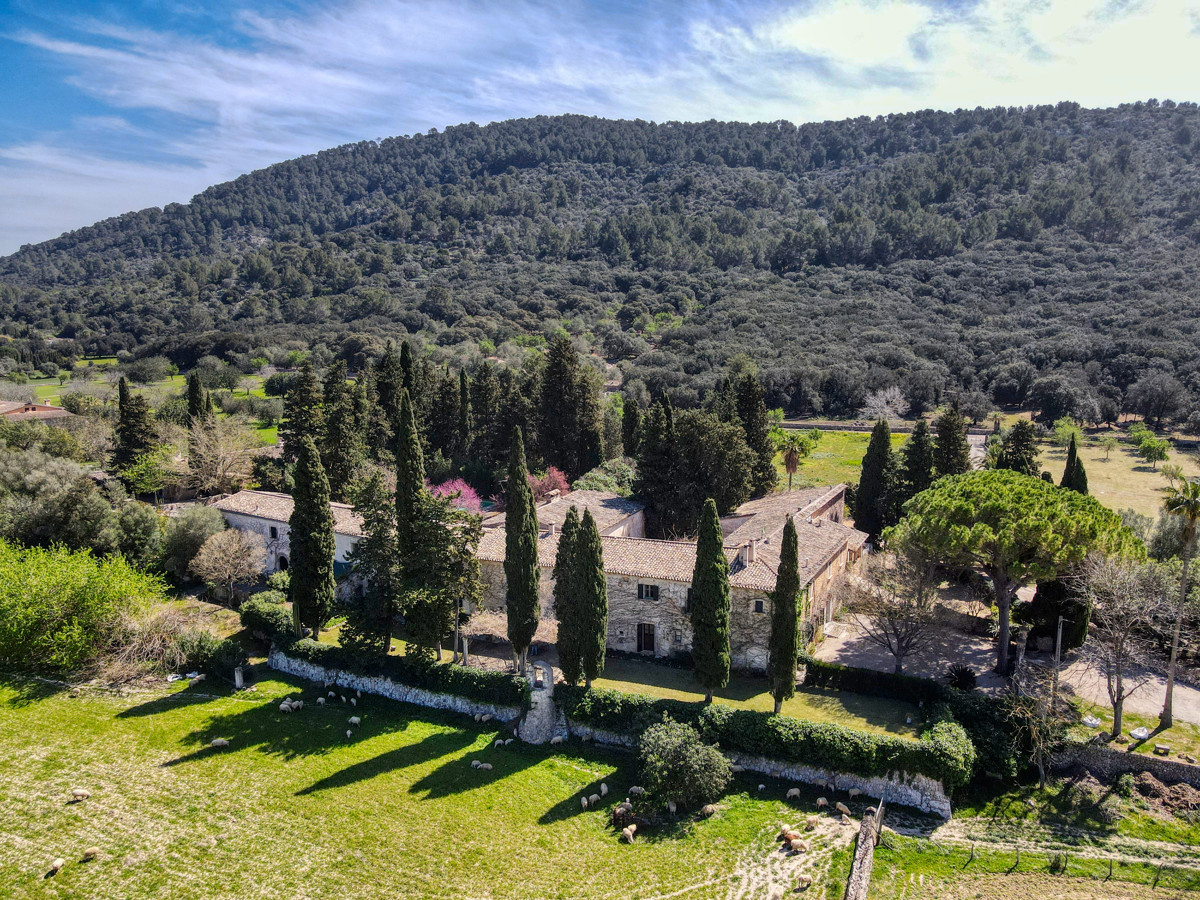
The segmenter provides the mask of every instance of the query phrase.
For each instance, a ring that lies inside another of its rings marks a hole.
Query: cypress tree
[[[326,426],[319,444],[322,460],[330,486],[331,496],[335,501],[344,502],[349,500],[350,487],[360,472],[365,460],[364,433],[358,426],[356,389],[347,383],[347,369],[344,361],[338,360],[327,371],[324,387],[324,414]]]
[[[1037,458],[1038,454],[1034,427],[1031,421],[1022,419],[1013,425],[1004,438],[996,468],[1017,471],[1032,477],[1039,477],[1040,471]]]
[[[493,365],[485,360],[477,369],[470,383],[470,411],[473,429],[470,451],[473,457],[488,466],[497,467],[503,459],[503,446],[499,410],[499,386]]]
[[[730,621],[731,591],[729,581],[729,565],[723,550],[722,531],[715,501],[710,499],[705,502],[699,521],[695,568],[692,579],[693,597],[690,616],[693,630],[693,656],[697,681],[705,690],[707,703],[711,703],[714,690],[728,684],[730,668]]]
[[[910,437],[901,450],[901,459],[899,479],[902,492],[901,504],[931,486],[933,481],[934,457],[931,433],[927,422],[923,418],[918,420]]]
[[[389,649],[393,621],[401,599],[401,577],[398,565],[396,542],[395,505],[380,470],[376,470],[355,488],[354,509],[362,520],[364,535],[355,545],[350,555],[350,562],[354,571],[364,579],[364,591],[351,599],[347,611],[347,621],[340,634],[342,646],[374,656],[386,655]]]
[[[576,562],[575,567],[575,581],[579,595],[579,604],[584,613],[585,628],[581,645],[583,675],[587,688],[604,670],[608,620],[607,580],[604,567],[602,542],[598,527],[590,510],[586,510],[578,530],[575,545]]]
[[[756,496],[772,492],[778,483],[778,474],[774,463],[776,449],[770,435],[770,429],[763,389],[756,376],[748,371],[739,380],[736,387],[736,412],[746,436],[746,442],[755,455],[751,486],[752,494]]]
[[[328,620],[334,605],[336,586],[334,576],[335,535],[328,482],[315,443],[309,435],[300,439],[294,476],[295,484],[293,495],[294,507],[289,523],[290,567],[289,592],[297,634],[301,634],[301,626],[310,628],[315,639]]]
[[[600,400],[600,388],[598,377],[585,368],[581,370],[576,382],[576,406],[578,411],[579,431],[576,465],[576,472],[569,473],[572,479],[599,466],[604,460],[604,435],[603,410]]]
[[[636,399],[626,398],[622,413],[622,439],[624,456],[634,458],[639,457],[642,420],[642,412]]]
[[[582,437],[582,418],[579,362],[577,353],[566,335],[560,334],[552,338],[549,344],[546,363],[543,375],[540,408],[543,441],[542,448],[546,463],[558,467],[571,478],[581,475],[579,454]]]
[[[934,445],[934,470],[937,477],[967,473],[971,469],[970,450],[966,435],[968,425],[955,404],[942,412],[935,422],[934,430],[936,434]]]
[[[470,382],[465,368],[459,370],[459,380],[458,417],[454,450],[457,459],[463,459],[469,454],[472,443],[472,434],[473,428],[470,403]]]
[[[112,458],[113,467],[118,471],[126,470],[135,464],[137,460],[157,447],[156,433],[152,421],[150,407],[144,396],[132,393],[126,379],[121,377],[118,387],[118,421],[116,427],[116,445]]]
[[[580,524],[577,508],[572,506],[567,513],[558,543],[553,574],[555,582],[553,592],[556,616],[558,620],[557,647],[560,668],[568,684],[576,684],[583,675],[583,642],[586,631],[586,610],[582,607],[581,586],[578,576],[579,561],[577,546]]]
[[[855,499],[854,513],[855,527],[868,534],[870,542],[877,542],[881,532],[886,525],[891,475],[892,471],[890,428],[886,420],[880,418],[874,426],[866,453],[863,459],[860,479]]]
[[[431,450],[440,450],[445,458],[450,459],[457,457],[456,446],[460,415],[459,404],[459,381],[450,371],[444,371],[440,377],[436,377],[434,389],[435,397],[428,419],[428,437]]]
[[[795,692],[797,657],[797,628],[798,612],[797,605],[800,587],[798,567],[798,538],[794,520],[789,516],[784,526],[775,591],[771,595],[770,670],[770,682],[775,714],[780,713],[783,702],[793,697]]]
[[[413,356],[411,347],[408,341],[403,341],[400,348],[399,365],[401,378],[400,387],[409,392],[411,399],[416,385],[416,376]]]
[[[533,494],[529,484],[522,433],[519,427],[513,430],[505,497],[506,552],[505,556],[507,633],[512,646],[518,673],[525,673],[528,648],[536,631],[540,615],[538,588],[540,577],[538,562],[538,525]]]
[[[396,513],[398,554],[407,579],[417,547],[417,521],[421,496],[425,489],[424,460],[411,402],[407,390],[402,388],[399,397],[400,411],[395,449],[396,471]]]
[[[1076,438],[1072,433],[1068,447],[1066,463],[1060,486],[1073,490],[1081,494],[1088,494],[1088,482],[1084,465],[1078,454]]]
[[[306,360],[302,365],[297,380],[287,395],[284,408],[284,419],[278,429],[283,442],[283,459],[288,462],[296,462],[303,437],[308,437],[316,443],[323,442],[325,425],[322,387],[310,362]]]
[[[394,347],[389,343],[382,358],[374,368],[372,382],[374,390],[370,444],[376,459],[382,461],[392,452],[399,422],[399,394],[403,387],[403,376]]]
[[[211,398],[197,373],[193,372],[187,376],[186,387],[186,392],[189,424],[195,424],[211,412]]]
[[[651,534],[657,536],[671,535],[684,531],[684,525],[679,520],[679,507],[678,449],[674,430],[673,413],[669,400],[664,398],[651,406],[643,424],[638,461],[638,478],[636,493],[647,503],[646,518]]]

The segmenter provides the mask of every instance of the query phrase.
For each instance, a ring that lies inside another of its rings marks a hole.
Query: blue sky
[[[834,0],[656,3],[505,0],[493,4],[463,0],[257,0],[251,3],[15,0],[0,5],[0,254],[121,212],[186,200],[205,187],[281,160],[347,142],[422,131],[455,123],[568,112],[658,120],[821,120],[919,109],[1031,104],[1070,99],[1094,107],[1147,98],[1200,100],[1200,0]]]

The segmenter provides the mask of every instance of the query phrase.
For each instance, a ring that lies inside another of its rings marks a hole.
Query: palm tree
[[[782,455],[785,470],[788,476],[788,491],[791,491],[793,477],[797,470],[801,460],[811,452],[815,443],[815,438],[812,432],[805,434],[793,430],[785,432],[777,441],[777,445]]]
[[[1200,482],[1185,480],[1177,486],[1170,489],[1163,505],[1169,514],[1184,517],[1185,523],[1183,538],[1183,561],[1179,599],[1174,623],[1164,706],[1160,718],[1160,728],[1169,728],[1173,723],[1173,694],[1182,621],[1189,589],[1189,568],[1194,549],[1197,524],[1200,519]]]

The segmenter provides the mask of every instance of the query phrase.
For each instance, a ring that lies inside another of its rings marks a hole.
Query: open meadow
[[[1089,493],[1114,511],[1129,509],[1156,519],[1169,483],[1162,473],[1162,462],[1156,467],[1137,456],[1137,447],[1124,441],[1106,456],[1105,449],[1086,439],[1077,449],[1087,472]],[[1040,465],[1054,477],[1056,483],[1061,479],[1065,463],[1066,450],[1044,442],[1039,458]],[[1200,461],[1192,450],[1180,450],[1178,444],[1171,449],[1167,463],[1179,464],[1187,478],[1200,477]]]

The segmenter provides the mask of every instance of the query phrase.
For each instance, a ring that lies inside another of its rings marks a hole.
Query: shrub
[[[180,516],[169,521],[163,543],[163,567],[168,574],[181,581],[189,580],[191,563],[205,543],[210,537],[225,530],[225,522],[220,511],[211,506],[196,506],[190,508]]]
[[[960,664],[952,664],[947,672],[946,681],[949,686],[962,691],[974,691],[977,685],[977,676],[970,667]]]
[[[388,677],[394,682],[435,692],[450,694],[478,702],[526,708],[530,700],[530,688],[527,680],[518,676],[438,663],[420,658],[392,656],[364,658],[345,649],[305,638],[294,642],[283,648],[288,656],[327,668],[338,669],[362,674]]]
[[[241,643],[235,637],[230,637],[218,642],[210,654],[204,669],[208,673],[232,680],[234,668],[248,664],[248,657]]]
[[[290,574],[288,570],[280,570],[273,573],[267,577],[266,582],[271,591],[278,592],[286,597],[290,587]]]
[[[208,671],[220,641],[215,635],[208,631],[196,630],[181,633],[178,640],[181,663],[180,667],[190,671]]]
[[[822,661],[802,654],[799,661],[805,668],[804,686],[832,690],[842,690],[854,693],[891,698],[915,704],[923,701],[927,703],[945,700],[945,687],[930,679],[851,667]]]
[[[252,633],[265,635],[269,639],[273,639],[278,635],[290,633],[293,625],[292,615],[282,603],[275,600],[276,596],[283,597],[276,592],[268,591],[255,595],[242,604],[240,611],[240,618],[242,626]]]
[[[645,729],[639,747],[639,760],[643,784],[653,797],[661,801],[673,800],[685,807],[696,807],[716,799],[722,794],[732,778],[731,764],[717,748],[705,744],[695,728],[664,717],[662,721]]]

